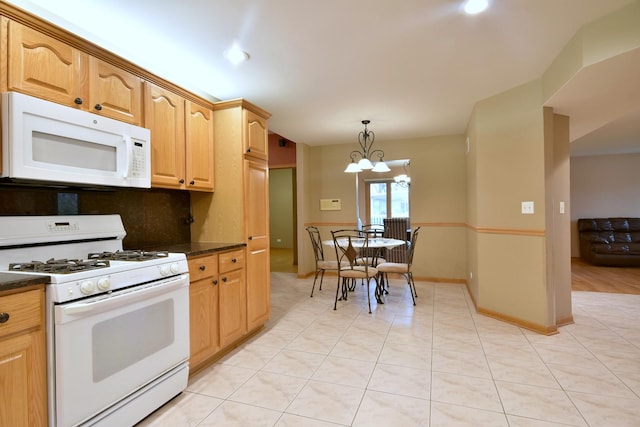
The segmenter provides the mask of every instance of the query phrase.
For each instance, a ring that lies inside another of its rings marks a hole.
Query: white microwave
[[[15,92],[4,92],[2,96],[2,177],[17,181],[42,181],[68,184],[150,188],[150,130],[91,113]]]

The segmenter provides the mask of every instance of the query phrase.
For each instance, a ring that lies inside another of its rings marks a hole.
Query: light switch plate
[[[522,214],[534,214],[534,202],[532,201],[523,201],[521,204],[521,210]]]

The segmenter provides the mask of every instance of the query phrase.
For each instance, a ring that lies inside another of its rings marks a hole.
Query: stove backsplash
[[[158,247],[164,245],[190,243],[190,194],[185,191],[154,189],[87,189],[38,187],[4,184],[0,186],[0,215],[63,215],[86,214],[120,214],[127,234],[123,242],[124,249],[136,249]]]

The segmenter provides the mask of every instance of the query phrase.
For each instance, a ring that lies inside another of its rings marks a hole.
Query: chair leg
[[[369,312],[371,315],[372,311],[371,308],[370,289],[370,283],[371,279],[369,277],[367,280],[367,290],[368,304]],[[378,281],[376,277],[374,275],[375,285],[375,289],[379,288],[378,287]]]
[[[315,288],[317,277],[318,279],[319,270],[316,270],[315,273],[314,280],[311,292],[310,297],[313,297],[313,293]]]
[[[415,297],[417,297],[417,293],[415,290],[415,286],[411,272],[410,272],[406,274],[407,280],[407,281],[410,291],[412,298],[414,307],[416,304]]]
[[[339,293],[341,282],[340,277],[338,277],[336,289],[336,292],[334,304],[334,310],[338,309],[337,308],[338,293]]]
[[[322,285],[325,272],[324,268],[323,270],[322,268],[320,278],[319,290],[321,291],[322,289]]]

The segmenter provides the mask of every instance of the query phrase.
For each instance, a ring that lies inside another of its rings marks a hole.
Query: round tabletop
[[[389,238],[380,237],[368,238],[368,248],[385,248],[390,249],[399,246],[407,244],[407,241],[403,240]],[[362,247],[364,243],[365,239],[356,237],[351,239],[352,245],[354,247]],[[338,239],[340,246],[349,244],[347,238],[339,238]],[[334,240],[325,240],[321,243],[326,246],[334,246]]]

